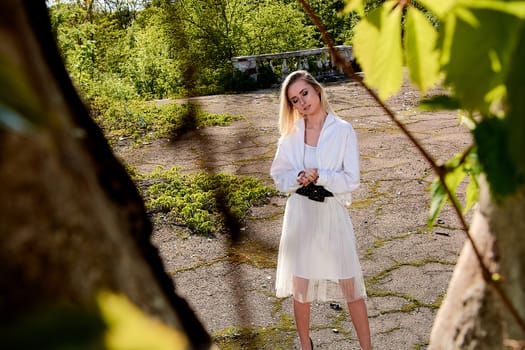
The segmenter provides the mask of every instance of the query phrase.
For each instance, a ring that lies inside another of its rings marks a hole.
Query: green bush
[[[225,87],[226,91],[245,92],[258,90],[258,82],[249,75],[244,73],[237,69],[233,69],[228,72],[224,75],[223,81],[225,82]]]
[[[258,66],[257,84],[259,88],[270,88],[274,85],[279,83],[279,77],[273,70],[269,65],[266,64]]]
[[[95,98],[89,105],[94,118],[104,131],[106,137],[110,139],[121,138],[128,138],[138,142],[161,137],[170,137],[197,128],[202,128],[210,126],[225,126],[241,117],[224,114],[214,114],[203,111],[193,104],[172,102],[162,103],[141,101],[137,100],[129,101],[112,100],[105,98]]]
[[[174,224],[186,226],[195,234],[209,236],[228,231],[226,217],[232,218],[238,222],[244,219],[247,213],[252,206],[261,204],[277,193],[275,189],[262,185],[259,180],[248,177],[239,177],[222,173],[216,174],[209,174],[201,173],[194,175],[180,174],[177,168],[166,170],[159,169],[141,179],[149,185],[143,190],[148,210],[153,213],[167,213],[168,221]]]

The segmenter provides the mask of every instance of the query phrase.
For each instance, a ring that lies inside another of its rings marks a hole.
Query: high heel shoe
[[[311,349],[313,350],[314,349],[312,339],[309,337]],[[301,349],[303,349],[302,346]]]

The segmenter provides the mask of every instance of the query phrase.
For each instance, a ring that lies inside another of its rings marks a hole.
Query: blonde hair
[[[332,109],[330,105],[325,91],[321,84],[308,72],[304,70],[298,70],[288,75],[282,84],[281,88],[280,97],[279,128],[279,130],[282,136],[286,136],[294,129],[296,120],[303,118],[293,106],[291,102],[288,98],[288,90],[290,86],[298,80],[302,80],[311,85],[319,94],[322,108],[327,112],[332,112]]]

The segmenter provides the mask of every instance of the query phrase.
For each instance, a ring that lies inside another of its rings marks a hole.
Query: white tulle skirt
[[[299,302],[326,301],[345,301],[350,302],[367,297],[358,256],[356,250],[355,237],[351,220],[347,209],[333,197],[325,198],[324,202],[317,202],[300,195],[293,193],[287,200],[279,249],[276,277],[276,297],[283,297],[293,296]]]

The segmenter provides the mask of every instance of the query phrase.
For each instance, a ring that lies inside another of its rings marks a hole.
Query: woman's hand
[[[317,181],[318,177],[318,173],[317,168],[307,168],[299,173],[297,177],[297,181],[299,185],[304,186],[306,186],[311,183],[315,183]]]

